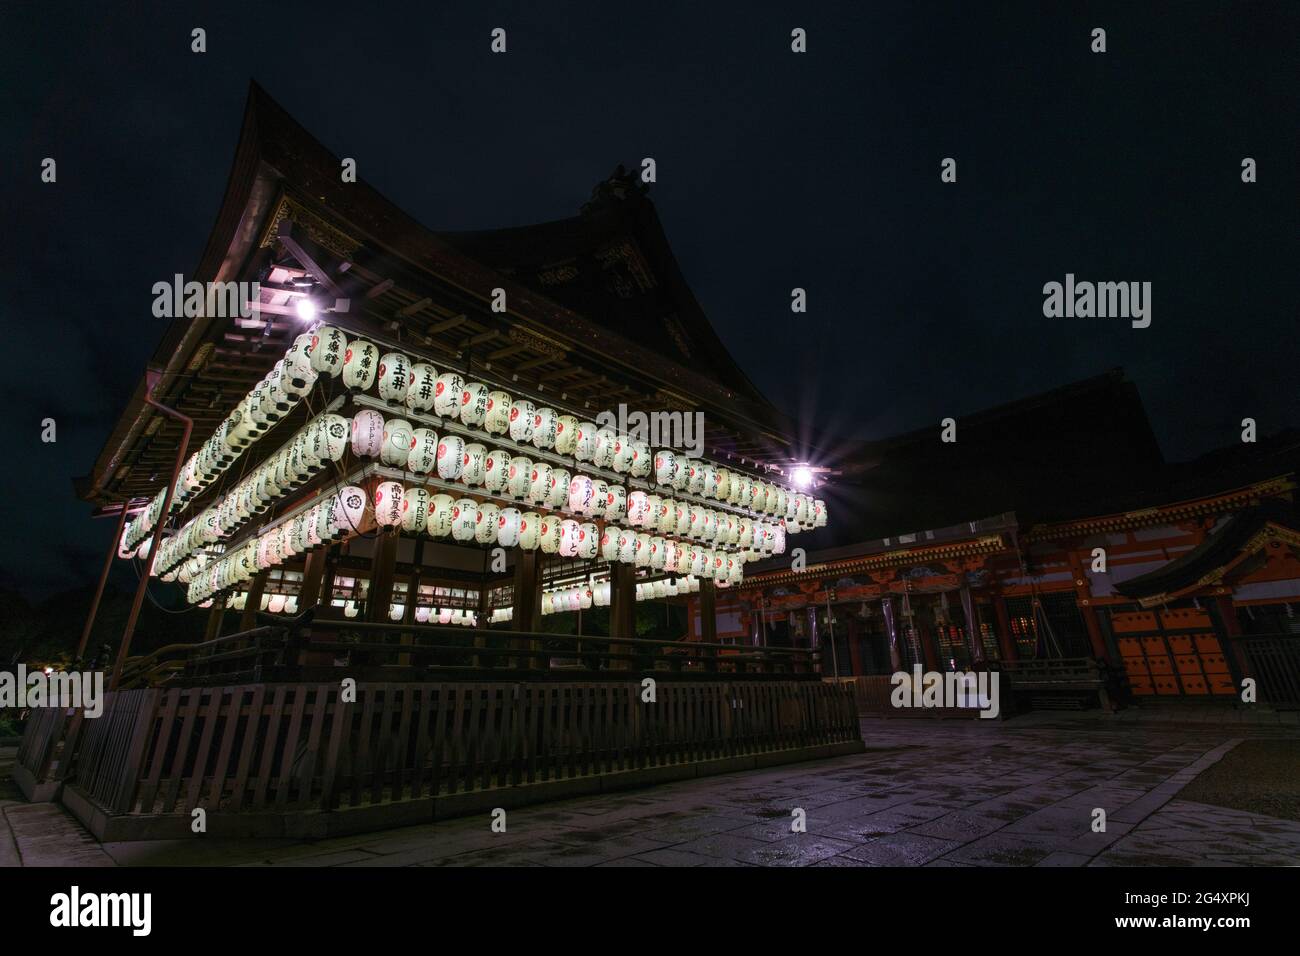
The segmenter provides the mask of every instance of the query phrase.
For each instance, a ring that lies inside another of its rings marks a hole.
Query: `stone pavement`
[[[1087,713],[1068,715],[1034,714],[1008,721],[864,720],[865,754],[681,782],[638,791],[576,799],[509,812],[506,833],[493,833],[485,816],[315,842],[186,840],[98,845],[60,808],[21,804],[0,789],[0,863],[93,865],[456,866],[729,866],[762,865],[872,866],[1300,865],[1300,823],[1176,799],[1181,788],[1245,738],[1298,736],[1296,726],[1225,721],[1146,720]],[[796,807],[806,815],[807,833],[791,832]],[[1106,832],[1092,832],[1097,808],[1106,811]]]

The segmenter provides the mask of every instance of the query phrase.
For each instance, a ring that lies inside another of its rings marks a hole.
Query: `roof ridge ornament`
[[[649,184],[642,182],[637,174],[630,172],[620,163],[610,176],[593,187],[591,198],[581,206],[581,215],[586,216],[596,215],[612,206],[644,197],[649,192]]]

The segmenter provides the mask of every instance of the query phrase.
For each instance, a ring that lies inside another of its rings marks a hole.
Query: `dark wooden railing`
[[[172,676],[167,685],[197,685],[254,681],[326,681],[348,676],[360,681],[431,680],[565,680],[630,677],[638,673],[668,673],[685,679],[787,677],[815,680],[820,677],[820,655],[815,649],[743,646],[667,639],[564,635],[508,630],[483,630],[452,626],[301,619],[267,625],[190,647],[183,669]]]
[[[1278,634],[1274,635],[1255,635],[1232,639],[1232,644],[1241,654],[1246,674],[1257,681],[1258,702],[1284,709],[1300,709],[1300,635]]]
[[[816,755],[860,747],[860,728],[848,693],[818,680],[684,681],[665,675],[648,701],[642,681],[433,682],[361,684],[352,696],[340,683],[286,683],[118,691],[108,694],[104,716],[88,723],[74,769],[72,796],[107,814],[145,816],[187,814],[200,806],[224,825],[238,828],[229,815],[362,809],[384,810],[386,825],[394,825],[392,805],[492,790],[492,801],[510,800],[514,788],[784,751]],[[276,826],[308,826],[289,813]],[[533,799],[549,798],[542,788],[533,788]]]

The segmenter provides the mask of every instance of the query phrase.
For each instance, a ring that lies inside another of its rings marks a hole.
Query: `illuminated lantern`
[[[627,495],[627,520],[629,524],[640,528],[645,522],[649,513],[649,506],[647,494],[642,491],[634,491]]]
[[[649,549],[649,566],[654,570],[658,571],[663,570],[666,558],[666,542],[664,538],[660,536],[654,536],[650,538]]]
[[[618,442],[618,435],[611,428],[598,428],[596,435],[596,441],[592,459],[593,463],[598,467],[608,467],[612,464]]]
[[[404,354],[397,352],[389,352],[382,355],[378,368],[378,390],[381,398],[391,404],[404,404],[410,380],[410,361]]]
[[[336,414],[329,413],[320,417],[319,433],[323,441],[324,457],[331,461],[338,461],[342,458],[347,446],[349,435],[349,424],[348,420]]]
[[[532,443],[538,448],[544,449],[553,448],[556,440],[558,424],[558,414],[555,409],[547,407],[537,407],[533,416],[533,426]]]
[[[468,382],[463,385],[460,398],[459,413],[460,419],[465,425],[482,428],[486,419],[489,396],[489,390],[485,384],[477,382]]]
[[[407,407],[413,411],[427,411],[434,407],[434,397],[435,383],[438,377],[435,369],[432,365],[420,362],[413,365],[410,371],[410,379],[404,400]]]
[[[827,509],[824,500],[819,499],[815,499],[813,503],[813,527],[822,527],[826,526],[828,518]]]
[[[360,457],[378,457],[381,453],[383,446],[384,418],[379,412],[371,409],[366,409],[358,412],[352,420],[351,433],[351,445],[353,454]]]
[[[280,380],[281,386],[288,395],[296,399],[307,395],[318,378],[318,373],[309,367],[309,361],[305,368],[301,365],[296,366],[290,363],[292,357],[288,352],[281,362],[282,374]]]
[[[575,475],[570,482],[568,492],[568,510],[580,515],[589,515],[594,494],[594,484],[590,477],[583,475]]]
[[[783,487],[779,485],[775,487],[775,501],[772,512],[776,517],[785,518],[788,502],[788,491]]]
[[[386,421],[384,427],[381,459],[384,464],[406,468],[410,453],[414,444],[413,430],[411,424],[406,419],[394,418]]]
[[[563,519],[560,525],[561,531],[559,552],[562,557],[575,557],[577,552],[577,545],[578,523],[572,519]]]
[[[593,588],[589,586],[578,588],[579,603],[579,607],[584,610],[591,608],[594,602]]]
[[[463,464],[461,479],[466,485],[473,486],[483,485],[485,479],[487,450],[481,443],[470,443],[465,446],[462,458]]]
[[[507,452],[500,449],[494,449],[489,451],[485,459],[484,472],[484,485],[491,492],[500,493],[506,489],[509,479],[509,469],[512,456]]]
[[[554,606],[555,594],[552,592],[544,592],[542,596],[542,603],[541,614],[546,615],[554,613]]]
[[[403,619],[405,611],[405,605],[395,603],[390,605],[390,610],[389,612],[390,620],[397,622]]]
[[[696,460],[694,463],[700,473],[700,485],[698,494],[708,498],[715,498],[716,486],[716,467],[709,463],[702,460]]]
[[[743,507],[748,507],[748,503],[751,497],[752,479],[744,474],[733,477],[730,503]]]
[[[566,455],[572,455],[577,440],[578,424],[576,417],[569,415],[559,415],[556,420],[556,431],[554,447],[559,454]]]
[[[631,474],[635,477],[646,477],[650,475],[653,469],[653,456],[647,443],[635,440],[632,444],[633,452],[633,457],[630,467]]]
[[[437,472],[439,477],[447,481],[454,481],[463,474],[465,445],[464,439],[455,435],[444,435],[438,447],[437,458]]]
[[[415,614],[415,618],[418,623],[427,623],[429,620],[431,608],[421,606],[416,608]]]
[[[445,607],[439,610],[438,622],[443,625],[447,625],[451,623],[453,615],[452,609]]]
[[[679,491],[686,491],[688,483],[688,468],[690,461],[684,454],[677,456],[671,482],[673,489]]]
[[[523,456],[519,456],[511,459],[509,466],[509,476],[506,487],[508,494],[517,499],[523,499],[526,495],[531,484],[532,466],[531,460]]]
[[[531,441],[533,434],[533,423],[536,409],[533,403],[526,399],[516,399],[511,407],[509,415],[509,431],[511,438],[518,442],[523,443]]]
[[[540,526],[541,520],[540,515],[534,511],[528,511],[521,514],[519,536],[519,547],[525,550],[537,550],[539,543]]]
[[[654,496],[658,504],[653,514],[653,527],[661,534],[674,534],[676,530],[676,508],[677,502],[673,499]]]
[[[674,573],[678,570],[677,559],[677,543],[665,539],[664,544],[664,561],[663,570],[667,573]]]
[[[499,515],[499,506],[490,502],[482,502],[477,505],[476,525],[473,539],[480,544],[490,544],[496,541],[497,520]]]
[[[703,508],[697,504],[691,503],[688,507],[689,521],[687,531],[687,535],[695,539],[701,539],[702,535],[704,520]]]
[[[630,472],[633,459],[635,453],[633,444],[624,435],[615,438],[612,466],[615,471],[621,474],[625,474]]]
[[[673,524],[671,533],[684,538],[688,533],[690,525],[690,506],[687,502],[673,499]]]
[[[472,499],[462,498],[454,503],[452,511],[452,537],[458,541],[468,541],[475,540],[479,518],[479,504]]]
[[[311,368],[318,373],[328,374],[333,378],[341,373],[347,347],[346,337],[339,329],[326,325],[321,325],[312,333],[309,358]]]
[[[636,535],[635,556],[634,562],[637,567],[647,567],[650,565],[651,551],[651,536],[647,533],[642,532]]]
[[[608,606],[610,602],[611,586],[608,582],[602,582],[593,587],[593,603],[597,606]]]
[[[465,383],[463,377],[456,372],[448,370],[437,376],[433,391],[433,408],[436,414],[445,417],[458,417],[460,410]]]
[[[379,356],[378,348],[372,343],[358,339],[349,343],[346,350],[342,374],[344,384],[349,390],[362,391],[369,389],[374,382],[378,366]]]
[[[348,601],[345,606],[344,611],[345,617],[350,619],[357,617],[359,610],[355,601]]]
[[[654,471],[656,483],[662,486],[672,485],[677,467],[676,455],[668,449],[660,449],[655,455]]]
[[[614,484],[608,484],[607,489],[606,502],[603,511],[603,515],[606,520],[622,520],[626,515],[627,494],[626,490],[622,485]]]
[[[364,519],[367,500],[364,490],[355,486],[345,486],[333,496],[334,505],[330,517],[330,537],[341,537],[350,532],[358,532]]]
[[[597,477],[592,479],[592,496],[588,506],[588,515],[592,517],[603,517],[609,493],[609,483],[605,480]]]
[[[322,507],[320,504],[316,504],[308,511],[306,521],[304,522],[308,548],[317,547],[323,543],[323,539],[320,533],[319,526],[319,518]]]
[[[538,545],[544,554],[555,554],[559,552],[561,540],[561,519],[552,515],[542,515],[538,530]]]
[[[626,528],[618,530],[617,560],[626,564],[631,564],[635,562],[636,543],[637,537],[635,532]]]
[[[718,533],[718,513],[710,509],[702,509],[701,526],[701,535],[702,539],[708,542],[712,542],[716,540]]]
[[[575,549],[575,556],[580,559],[587,560],[593,559],[597,556],[599,541],[599,533],[596,525],[591,522],[584,522],[579,524]]]
[[[696,458],[687,458],[686,463],[686,489],[691,494],[702,494],[705,489],[705,466]]]
[[[562,468],[554,468],[552,471],[551,486],[546,506],[552,509],[562,509],[567,503],[569,490],[571,482],[570,472]]]
[[[593,422],[583,421],[578,425],[572,453],[577,460],[587,462],[593,459],[596,447],[597,426]]]
[[[783,516],[787,522],[792,525],[797,522],[798,492],[790,492],[787,494],[786,507]],[[792,527],[791,530],[798,530]]]
[[[308,534],[308,513],[304,513],[295,517],[292,521],[290,535],[292,542],[292,550],[296,553],[306,552],[311,546]]]
[[[619,534],[620,529],[612,525],[606,525],[602,534],[600,542],[600,554],[603,559],[610,562],[616,561],[618,556]]]
[[[510,422],[510,415],[513,403],[510,395],[502,391],[489,391],[484,426],[489,433],[496,434],[504,434],[509,430]]]
[[[648,494],[646,512],[643,520],[639,526],[649,531],[657,530],[659,518],[662,512],[664,500],[661,496],[654,494]]]
[[[773,540],[772,549],[773,553],[778,554],[784,553],[786,549],[786,530],[784,524],[782,523],[774,526],[773,533]]]
[[[543,461],[537,461],[533,467],[528,495],[528,501],[537,506],[544,506],[549,499],[551,483],[553,479],[553,466]]]
[[[419,534],[426,530],[430,495],[428,491],[421,487],[412,487],[405,490],[403,498],[401,521],[402,529],[408,533]]]
[[[451,534],[455,504],[451,496],[446,494],[434,494],[430,500],[426,529],[429,535],[436,538],[444,538]]]
[[[521,514],[518,509],[511,507],[501,508],[498,517],[498,524],[497,539],[499,544],[504,547],[515,547],[519,541]]]
[[[812,500],[806,494],[799,494],[797,497],[796,520],[801,528],[805,528],[809,526],[811,522],[811,512]]]
[[[406,466],[410,471],[420,474],[426,474],[430,472],[436,467],[439,444],[438,438],[433,430],[421,427],[415,429],[412,433],[412,445],[408,455]]]
[[[282,594],[275,594],[270,596],[267,605],[266,610],[272,613],[283,613],[285,606],[286,596]]]
[[[389,481],[381,483],[376,487],[374,499],[374,511],[377,524],[384,527],[394,527],[400,524],[402,517],[402,508],[404,496],[404,488],[400,482]]]
[[[753,522],[748,518],[743,517],[738,520],[738,532],[736,540],[736,545],[743,550],[747,550],[752,546],[753,536]]]

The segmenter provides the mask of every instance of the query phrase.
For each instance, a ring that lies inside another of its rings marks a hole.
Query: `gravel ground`
[[[1272,816],[1300,822],[1300,740],[1246,740],[1201,774],[1178,794],[1180,800],[1193,801]]]

